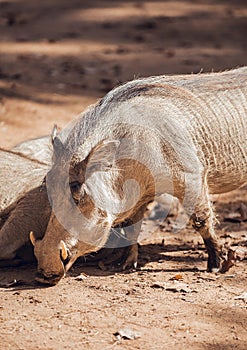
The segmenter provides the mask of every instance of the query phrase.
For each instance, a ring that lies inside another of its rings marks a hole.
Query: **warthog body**
[[[8,260],[16,258],[24,252],[22,248],[30,243],[29,234],[31,230],[35,230],[37,237],[42,238],[45,232],[50,217],[51,209],[48,198],[45,185],[43,181],[51,164],[52,150],[49,146],[50,141],[50,137],[43,138],[24,142],[15,147],[12,151],[0,150],[0,187],[1,191],[0,196],[0,260]],[[31,250],[24,256],[28,260],[32,258]]]
[[[43,136],[43,137],[32,139],[25,141],[24,141],[17,145],[12,149],[13,152],[23,157],[36,161],[37,163],[41,163],[46,165],[49,166],[51,165],[53,149],[52,150],[51,137],[49,136]]]
[[[220,269],[219,249],[214,229],[214,217],[209,194],[221,193],[233,190],[247,182],[247,68],[240,68],[229,72],[169,77],[164,76],[147,78],[132,81],[111,91],[94,106],[85,111],[66,136],[54,137],[54,146],[53,165],[47,176],[47,186],[53,210],[44,238],[38,241],[32,236],[38,263],[37,280],[45,283],[56,284],[78,257],[97,250],[105,244],[111,227],[122,227],[130,248],[130,254],[123,265],[136,264],[137,256],[136,240],[139,233],[144,211],[148,203],[163,193],[168,193],[178,198],[192,219],[195,229],[201,234],[208,252],[208,271],[216,271]]]

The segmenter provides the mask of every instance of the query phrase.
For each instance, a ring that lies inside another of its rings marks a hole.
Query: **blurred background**
[[[87,106],[93,103],[115,86],[133,78],[161,74],[174,74],[218,71],[246,65],[247,45],[247,2],[243,0],[173,1],[165,1],[77,0],[0,0],[0,146],[8,148],[25,139],[39,136],[50,133],[54,122],[62,127]]]

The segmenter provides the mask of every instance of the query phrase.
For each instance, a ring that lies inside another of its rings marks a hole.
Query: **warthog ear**
[[[56,138],[58,133],[58,129],[56,124],[54,124],[51,136],[51,140],[53,144],[55,138]]]
[[[36,241],[33,231],[30,231],[29,238],[30,236],[30,240],[33,246],[35,246]]]
[[[52,143],[55,155],[57,156],[57,155],[61,154],[64,149],[63,143],[62,142],[58,136],[58,129],[56,124],[55,124],[52,131],[51,138]]]
[[[86,165],[93,171],[97,171],[102,170],[104,171],[111,167],[114,163],[116,157],[116,153],[119,146],[120,142],[119,140],[104,140],[104,141],[100,143],[95,147],[92,150],[88,156],[85,160]]]
[[[68,253],[66,245],[64,241],[62,239],[60,242],[60,246],[61,256],[64,262],[68,257]]]

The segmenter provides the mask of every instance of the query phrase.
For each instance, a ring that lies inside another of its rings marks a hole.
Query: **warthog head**
[[[102,247],[106,241],[112,224],[111,218],[102,210],[96,207],[91,196],[90,189],[80,182],[74,181],[68,185],[64,183],[54,184],[54,188],[49,190],[57,194],[55,201],[52,201],[53,210],[44,236],[42,240],[35,239],[34,234],[29,234],[34,247],[34,252],[38,262],[38,270],[36,276],[36,280],[43,283],[54,285],[60,280],[74,263],[78,257],[96,251]],[[66,194],[64,189],[66,185],[71,192]],[[53,174],[49,173],[47,179]]]
[[[128,192],[126,200],[123,186],[124,176],[115,165],[113,159],[115,150],[119,143],[118,141],[107,141],[101,142],[89,152],[88,156],[81,161],[74,155],[68,159],[64,155],[63,144],[55,137],[54,144],[55,149],[54,158],[54,163],[46,178],[47,190],[52,209],[51,215],[46,232],[42,240],[35,239],[35,232],[30,234],[30,238],[34,246],[34,252],[38,262],[37,281],[52,285],[56,284],[66,273],[78,257],[99,250],[107,241],[111,227],[125,220],[133,209],[128,203],[136,194]]]

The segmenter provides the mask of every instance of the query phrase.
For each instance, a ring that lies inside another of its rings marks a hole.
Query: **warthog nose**
[[[42,284],[51,285],[56,285],[60,280],[63,276],[63,274],[53,274],[47,275],[42,272],[43,271],[38,271],[35,276],[35,280],[38,282]]]

